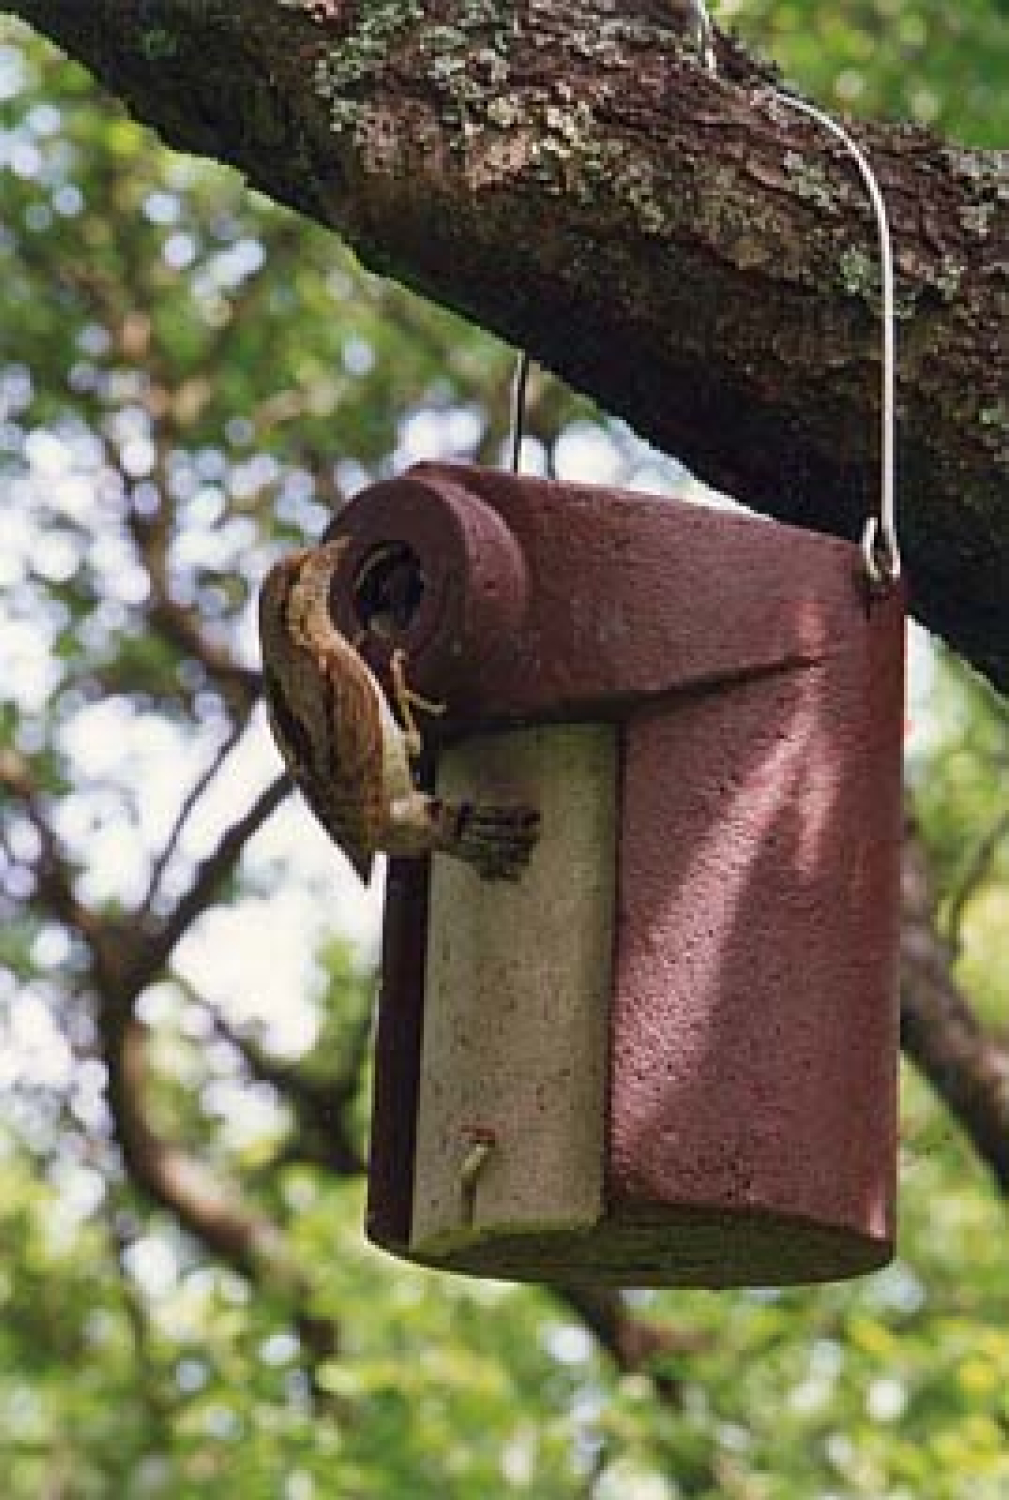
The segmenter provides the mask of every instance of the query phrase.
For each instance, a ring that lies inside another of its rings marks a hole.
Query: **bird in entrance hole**
[[[412,708],[441,711],[408,688],[403,653],[395,652],[390,663],[398,722],[377,678],[334,622],[330,607],[331,588],[347,539],[340,539],[284,557],[268,574],[260,594],[259,619],[265,697],[271,729],[289,771],[313,812],[364,881],[369,878],[375,852],[410,857],[439,851],[467,862],[484,878],[516,879],[526,864],[539,833],[539,813],[528,805],[500,806],[447,801],[415,788],[410,766],[422,747]]]

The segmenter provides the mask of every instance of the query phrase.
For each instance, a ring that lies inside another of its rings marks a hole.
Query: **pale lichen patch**
[[[793,192],[801,199],[812,203],[821,209],[834,210],[838,209],[837,196],[821,164],[811,161],[798,151],[790,150],[785,153],[784,164],[787,180]]]

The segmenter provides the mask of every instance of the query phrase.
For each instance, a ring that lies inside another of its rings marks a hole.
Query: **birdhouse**
[[[330,530],[348,538],[330,603],[334,621],[382,676],[394,649],[403,651],[413,686],[445,709],[424,722],[429,785],[445,798],[533,804],[541,814],[540,840],[519,880],[490,880],[448,858],[391,862],[386,906],[367,1222],[369,1237],[397,1255],[445,1269],[499,1277],[633,1286],[779,1284],[852,1276],[883,1264],[893,1252],[898,1034],[897,962],[903,703],[902,591],[868,592],[857,546],[763,520],[637,494],[457,466],[424,465],[358,494]]]

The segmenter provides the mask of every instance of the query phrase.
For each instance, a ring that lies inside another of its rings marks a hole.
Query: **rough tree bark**
[[[855,537],[876,495],[878,288],[873,221],[852,164],[819,127],[772,101],[763,74],[722,36],[719,78],[709,77],[662,18],[675,12],[651,0],[370,0],[6,0],[6,5],[86,63],[172,144],[236,164],[254,185],[337,230],[365,261],[507,337],[737,498],[783,518]],[[900,319],[900,460],[905,560],[916,615],[1004,690],[1009,684],[1009,170],[1007,155],[947,148],[916,129],[858,126],[888,200],[896,239]]]

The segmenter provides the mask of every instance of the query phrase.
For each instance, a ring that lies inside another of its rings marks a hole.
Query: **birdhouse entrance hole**
[[[358,567],[353,584],[353,607],[362,627],[369,632],[385,638],[408,630],[420,607],[426,587],[426,582],[418,555],[408,544],[397,541],[378,545],[367,553]]]

